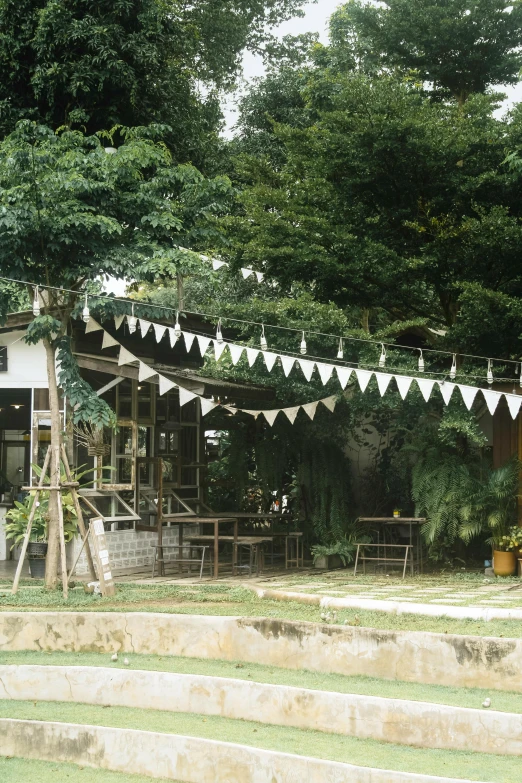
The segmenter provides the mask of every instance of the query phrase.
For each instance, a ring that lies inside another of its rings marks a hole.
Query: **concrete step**
[[[424,748],[434,748],[522,756],[522,714],[465,708],[404,699],[394,699],[358,694],[337,693],[219,677],[102,667],[17,665],[0,665],[0,700],[72,701],[85,704],[122,707],[217,716],[338,734]]]

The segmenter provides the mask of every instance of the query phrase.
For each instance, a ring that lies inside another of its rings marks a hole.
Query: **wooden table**
[[[257,548],[264,543],[272,543],[274,538],[265,536],[239,536],[236,538],[233,536],[220,536],[218,541],[233,543],[233,561],[232,559],[233,574],[237,573],[238,568],[242,568],[244,566],[238,566],[238,548],[242,546],[249,548],[249,570],[250,576],[252,571],[253,557],[253,548]],[[198,535],[191,536],[185,539],[190,542],[198,542],[205,543],[212,540],[214,536]],[[259,574],[262,569],[262,558],[259,557],[259,550],[257,550],[258,554],[256,559],[257,573]]]
[[[419,568],[419,572],[422,572],[423,565],[422,558],[422,547],[420,537],[420,527],[426,520],[425,518],[405,517],[393,517],[359,517],[357,522],[368,524],[377,524],[386,527],[399,526],[404,525],[409,527],[409,545],[413,548],[417,547],[417,561]],[[414,569],[414,559],[412,554],[410,564],[412,576]],[[417,537],[417,544],[415,545],[413,539],[413,530],[416,529]],[[380,559],[385,563],[386,557]]]
[[[170,522],[172,524],[179,525],[179,544],[183,544],[183,525],[213,524],[214,530],[214,534],[210,537],[214,542],[214,578],[218,578],[219,573],[218,556],[220,535],[219,537],[219,526],[223,524],[228,524],[233,523],[234,527],[233,541],[237,542],[238,534],[238,520],[230,516],[206,515],[164,515],[162,516],[163,522]]]

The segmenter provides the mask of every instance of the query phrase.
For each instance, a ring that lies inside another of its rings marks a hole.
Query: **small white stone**
[[[485,708],[489,708],[491,704],[491,700],[490,698],[486,698],[482,704],[483,707]]]
[[[119,654],[115,653],[111,656],[111,660],[114,662],[116,662],[118,659],[118,655]]]
[[[123,662],[125,666],[129,666],[130,664],[129,660],[126,657]]]

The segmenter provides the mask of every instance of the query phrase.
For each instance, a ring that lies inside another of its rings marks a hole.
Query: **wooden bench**
[[[208,554],[208,560],[210,571],[210,576],[212,576],[212,564],[210,547],[206,545],[195,545],[191,543],[184,543],[180,544],[163,544],[161,547],[156,544],[150,544],[154,550],[154,557],[152,567],[152,579],[155,575],[155,569],[158,558],[158,549],[164,551],[169,549],[178,550],[178,557],[173,560],[168,562],[179,566],[181,571],[181,565],[188,564],[191,570],[192,565],[196,564],[200,566],[199,574],[199,578],[202,579],[205,564],[205,560]],[[188,549],[190,556],[187,558],[180,555],[183,549]],[[202,554],[198,557],[192,557],[193,550],[200,550]]]

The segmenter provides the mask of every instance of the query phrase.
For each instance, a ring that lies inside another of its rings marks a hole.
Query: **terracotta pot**
[[[516,558],[514,552],[504,552],[495,550],[493,553],[493,568],[496,576],[510,576],[514,574],[516,566]]]

